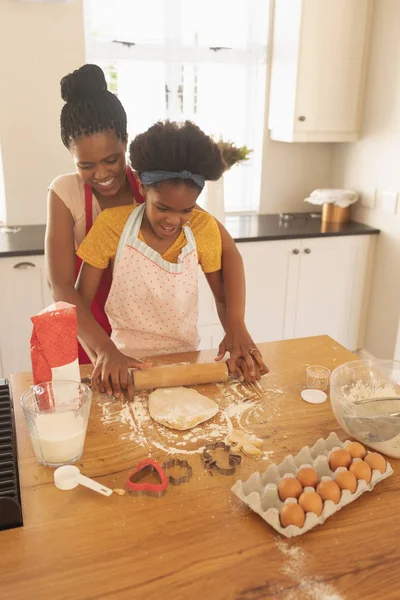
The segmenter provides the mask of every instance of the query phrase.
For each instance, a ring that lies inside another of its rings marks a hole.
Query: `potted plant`
[[[206,187],[205,209],[209,212],[221,222],[223,223],[225,218],[224,185],[224,177],[222,176],[218,181],[208,181]],[[229,170],[232,166],[242,164],[250,159],[250,155],[253,151],[246,146],[236,146],[232,141],[224,141],[221,137],[217,143],[221,151],[226,167],[225,172]]]

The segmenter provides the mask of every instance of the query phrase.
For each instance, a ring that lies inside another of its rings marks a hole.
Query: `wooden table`
[[[24,518],[24,527],[0,533],[0,598],[16,600],[144,599],[149,600],[205,599],[216,600],[314,599],[387,600],[400,598],[400,573],[399,461],[391,460],[394,475],[310,532],[292,540],[283,539],[259,517],[241,503],[229,490],[237,477],[245,480],[252,471],[265,469],[269,462],[244,459],[236,477],[210,476],[203,468],[198,454],[189,457],[194,473],[191,482],[170,488],[162,499],[112,495],[105,498],[81,487],[69,492],[59,492],[52,483],[52,470],[39,465],[34,458],[19,402],[20,395],[31,383],[31,374],[18,374],[12,378],[17,429]],[[272,451],[270,462],[279,462],[288,454],[335,431],[345,439],[335,420],[328,402],[317,406],[305,404],[299,396],[305,382],[305,364],[321,364],[333,368],[355,357],[327,336],[260,345],[272,373],[263,379],[265,411],[269,416],[256,430],[265,438],[265,449]],[[131,424],[104,420],[104,397],[95,394],[81,470],[111,488],[123,487],[127,472],[150,451],[129,439]],[[214,352],[174,356],[175,362],[212,360]],[[152,456],[160,461],[167,457],[162,451],[152,449]],[[217,394],[222,389],[212,386],[208,391]]]

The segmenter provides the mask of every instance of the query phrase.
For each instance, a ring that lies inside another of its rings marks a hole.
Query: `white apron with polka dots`
[[[196,350],[199,342],[197,326],[198,316],[198,285],[197,278],[198,262],[196,242],[189,224],[183,227],[187,243],[180,253],[177,263],[171,263],[163,259],[160,254],[141,241],[138,237],[145,209],[145,203],[132,212],[125,226],[120,239],[114,264],[113,279],[109,295],[105,307],[105,311],[112,327],[112,339],[121,352],[129,356],[134,357]]]

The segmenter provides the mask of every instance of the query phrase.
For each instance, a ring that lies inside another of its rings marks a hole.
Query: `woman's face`
[[[82,136],[76,140],[71,144],[70,149],[74,159],[77,170],[84,183],[89,185],[103,196],[112,196],[117,194],[125,183],[126,171],[126,161],[125,156],[127,145],[127,141],[120,140],[112,129],[87,136]]]
[[[184,224],[188,222],[191,216],[200,192],[198,188],[186,184],[182,182],[177,184],[165,181],[160,183],[157,187],[151,186],[146,188],[146,216],[156,236],[160,239],[165,240],[176,235]]]

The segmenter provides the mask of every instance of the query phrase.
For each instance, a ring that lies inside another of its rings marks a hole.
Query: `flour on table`
[[[200,453],[206,444],[224,440],[233,429],[245,431],[249,436],[253,434],[264,439],[264,432],[269,431],[268,441],[264,441],[263,453],[259,460],[272,461],[274,440],[271,436],[276,436],[275,429],[271,431],[267,425],[280,411],[280,404],[284,397],[284,392],[278,385],[269,385],[266,390],[257,381],[258,392],[252,387],[235,380],[229,380],[226,382],[214,385],[217,389],[217,394],[214,393],[219,410],[213,418],[185,431],[174,430],[159,424],[150,417],[148,405],[149,392],[144,390],[135,393],[134,402],[117,401],[104,395],[99,396],[98,403],[101,413],[101,420],[104,425],[111,428],[117,427],[119,431],[119,439],[128,441],[143,448],[151,456],[158,458],[165,455],[188,456]],[[201,385],[196,388],[207,397],[209,385]],[[263,397],[259,398],[262,391]]]
[[[274,590],[282,600],[345,600],[335,589],[331,584],[325,583],[321,577],[315,576],[307,576],[306,571],[308,556],[301,547],[294,544],[290,545],[278,538],[275,545],[278,551],[282,554],[284,559],[281,569],[282,573],[289,577],[295,585]]]
[[[161,388],[156,390],[149,395],[149,413],[153,420],[172,429],[181,430],[191,429],[215,416],[218,411],[218,404],[214,401],[193,389],[182,387],[175,387],[173,388]]]

